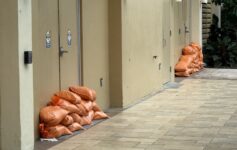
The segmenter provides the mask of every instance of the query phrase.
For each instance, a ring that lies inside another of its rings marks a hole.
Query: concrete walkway
[[[192,76],[191,78],[211,79],[214,80],[212,79],[219,80],[237,80],[237,69],[220,69],[210,68],[206,68],[204,69],[200,72],[197,73],[193,75]]]
[[[180,150],[237,150],[237,80],[226,80],[201,79],[196,78],[196,79],[189,78],[180,82],[181,86],[178,88],[167,89],[160,93],[136,105],[101,123],[81,134],[73,137],[56,146],[49,150],[124,150]]]

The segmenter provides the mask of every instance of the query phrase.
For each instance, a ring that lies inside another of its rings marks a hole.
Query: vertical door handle
[[[189,31],[187,26],[185,26],[185,33],[189,33],[191,31]]]
[[[68,53],[68,51],[67,51],[62,47],[60,47],[59,52],[59,53],[61,57],[64,53]]]

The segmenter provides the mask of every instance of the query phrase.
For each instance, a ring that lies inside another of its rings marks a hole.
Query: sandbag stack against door
[[[104,119],[109,118],[107,114],[104,113],[96,103],[96,92],[92,89],[86,87],[78,86],[72,86],[67,90],[59,91],[52,96],[51,100],[48,105],[40,110],[40,123],[39,128],[40,134],[42,138],[57,138],[63,135],[73,134],[72,132],[79,130],[84,130],[83,125],[91,125],[93,120]]]
[[[203,67],[204,63],[203,62],[203,55],[201,47],[198,44],[194,43],[190,43],[189,45],[185,46],[182,50],[182,54],[180,58],[178,63],[176,64],[175,69],[175,75],[181,77],[187,77],[191,75],[191,74],[199,71],[204,68]]]

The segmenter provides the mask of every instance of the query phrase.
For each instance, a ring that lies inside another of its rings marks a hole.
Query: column
[[[1,67],[0,76],[0,91],[1,111],[0,115],[1,123],[1,133],[0,138],[1,142],[0,149],[5,150],[34,150],[34,145],[33,106],[33,81],[32,64],[24,64],[24,51],[32,51],[32,31],[31,0],[19,0],[17,1],[11,0],[7,1],[0,1],[0,17],[1,21],[0,26],[0,49],[1,53],[0,58],[0,69]]]

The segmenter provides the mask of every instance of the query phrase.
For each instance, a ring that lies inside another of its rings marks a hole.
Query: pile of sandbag
[[[79,130],[84,130],[83,125],[91,125],[93,120],[104,119],[109,118],[100,108],[95,101],[96,101],[96,92],[93,90],[86,87],[78,86],[71,86],[68,90],[64,90],[56,93],[52,96],[51,100],[48,105],[40,110],[40,123],[39,128],[40,134],[42,138],[56,138],[65,135],[72,134],[72,132]]]
[[[181,77],[187,77],[191,75],[193,73],[200,71],[203,67],[203,55],[201,47],[198,44],[194,43],[190,43],[189,45],[185,46],[182,50],[182,54],[180,58],[178,63],[176,64],[175,69],[175,75]]]

